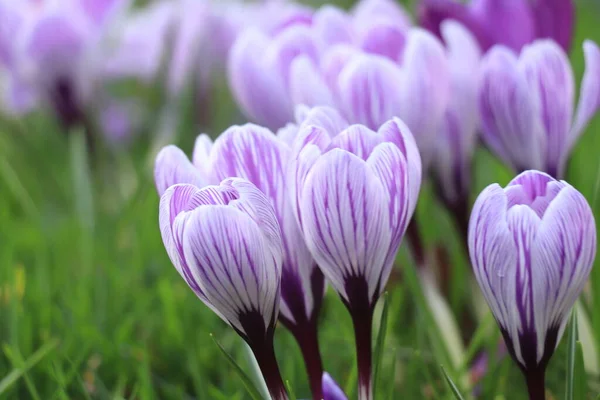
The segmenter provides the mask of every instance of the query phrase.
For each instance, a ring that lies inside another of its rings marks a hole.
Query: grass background
[[[89,160],[81,132],[63,132],[50,116],[40,114],[17,120],[3,119],[0,126],[0,399],[248,399],[243,385],[211,339],[210,332],[249,371],[249,362],[241,340],[193,295],[168,260],[158,229],[158,199],[152,180],[152,156],[162,117],[157,106],[156,118],[148,118],[145,131],[127,147],[102,146],[94,158]],[[389,318],[377,399],[453,398],[440,370],[442,364],[467,398],[475,388],[469,379],[468,362],[479,350],[491,350],[490,368],[478,387],[482,399],[522,399],[526,391],[519,373],[508,358],[494,359],[499,335],[486,307],[473,337],[459,349],[448,347],[450,326],[431,315],[404,244],[397,263],[403,278],[389,285]],[[434,199],[431,188],[425,185],[417,214],[430,250],[440,246],[448,249],[451,266],[448,303],[453,315],[461,315],[482,305],[474,301],[476,290],[469,283],[470,268],[449,216]],[[350,319],[336,294],[329,290],[322,312],[320,338],[325,367],[353,399],[356,395],[356,371],[354,367],[354,344]],[[569,163],[568,180],[586,196],[600,222],[600,131],[600,118],[596,118],[579,142]],[[177,107],[176,142],[189,153],[195,136],[202,130],[215,136],[232,123],[244,122],[221,80],[217,83],[210,104],[210,122],[200,128],[193,123],[194,106],[189,99]],[[299,399],[310,397],[300,354],[290,334],[279,326],[276,335],[276,350],[284,378],[289,380]],[[589,1],[578,3],[578,23],[571,57],[578,85],[584,69],[581,43],[585,37],[600,41],[600,4]],[[482,149],[475,156],[473,198],[491,182],[507,183],[513,174]],[[590,323],[594,348],[600,349],[600,295],[600,266],[594,267],[580,317]],[[567,341],[565,336],[550,365],[547,385],[553,399],[564,399],[567,368]],[[600,377],[596,373],[586,375],[587,398],[595,399],[600,392]],[[456,365],[449,354],[465,351],[463,365]],[[586,357],[598,363],[598,353],[586,348]],[[467,331],[458,317],[457,329]]]

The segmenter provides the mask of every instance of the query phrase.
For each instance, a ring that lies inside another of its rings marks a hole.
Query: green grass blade
[[[460,400],[464,400],[463,396],[460,393],[459,389],[447,373],[443,366],[440,366],[441,369],[445,379],[447,382],[451,390],[454,395],[455,399]]]
[[[574,376],[573,389],[573,399],[585,399],[587,394],[587,374],[586,374],[583,356],[583,347],[581,342],[577,341],[575,344]]]
[[[572,313],[569,325],[568,340],[567,368],[565,399],[568,400],[574,400],[574,389],[575,357],[577,337],[577,314],[575,308]]]
[[[30,357],[26,360],[21,368],[16,368],[3,378],[0,382],[0,396],[8,389],[30,369],[38,363],[47,355],[58,346],[58,339],[52,339],[47,343],[40,348]]]
[[[252,381],[249,377],[237,363],[233,358],[222,346],[211,333],[210,336],[221,352],[226,358],[239,376],[248,392],[253,400],[263,400],[258,389],[257,389]]]
[[[388,318],[389,308],[388,294],[386,291],[382,297],[383,305],[379,329],[376,341],[373,364],[373,377],[374,393],[377,393],[379,377],[381,368],[382,361],[383,351],[385,344],[385,340],[387,329]]]

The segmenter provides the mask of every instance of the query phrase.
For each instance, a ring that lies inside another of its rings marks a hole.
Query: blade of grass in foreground
[[[383,303],[383,307],[381,316],[379,329],[376,342],[374,354],[373,373],[373,378],[374,392],[377,393],[379,377],[381,366],[387,328],[389,305],[388,293],[386,291],[382,298]]]
[[[232,366],[241,379],[248,392],[253,400],[262,400],[260,393],[251,380],[248,376],[232,357],[222,346],[211,333],[210,336],[223,354]]]
[[[57,339],[52,339],[47,343],[40,348],[30,357],[26,360],[21,368],[17,368],[12,371],[7,375],[0,381],[0,396],[8,389],[30,369],[38,363],[47,355],[53,350],[54,350],[59,343]]]
[[[565,397],[566,400],[574,400],[574,383],[575,357],[577,337],[577,314],[575,308],[572,313],[569,325],[568,343],[567,366],[566,388]]]
[[[451,390],[454,395],[455,399],[460,400],[464,400],[463,396],[461,395],[459,390],[455,384],[447,373],[443,366],[440,366],[440,367],[445,378],[445,379],[450,387]]]

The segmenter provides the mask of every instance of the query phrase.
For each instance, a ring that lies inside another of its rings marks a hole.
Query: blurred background
[[[248,122],[233,102],[226,80],[227,53],[233,41],[250,26],[268,27],[274,17],[258,2],[211,0],[140,1],[103,8],[103,1],[84,1],[87,13],[77,15],[69,1],[0,0],[0,275],[0,399],[248,399],[243,385],[208,334],[212,333],[243,367],[251,368],[242,340],[194,296],[169,262],[158,229],[158,198],[152,176],[154,158],[160,147],[173,142],[190,154],[196,137],[203,132],[215,137],[231,125]],[[473,304],[473,290],[466,278],[471,268],[455,229],[448,212],[437,202],[430,184],[424,184],[417,211],[427,250],[441,260],[448,310],[438,315],[429,308],[433,302],[416,282],[411,259],[404,245],[388,288],[389,315],[381,381],[390,399],[451,398],[439,366],[452,353],[465,362],[447,366],[466,391],[485,399],[520,399],[518,393],[526,393],[519,372],[495,350],[500,336],[484,304]],[[320,337],[325,367],[351,398],[357,397],[354,340],[350,318],[338,297],[329,290],[322,310]],[[600,120],[597,116],[578,143],[568,165],[567,180],[587,197],[596,215],[600,217]],[[600,42],[600,2],[580,0],[577,4],[577,22],[570,56],[578,85],[584,70],[582,43],[585,37]],[[284,379],[288,380],[299,398],[308,398],[309,390],[299,350],[288,331],[277,328],[276,350]],[[590,398],[600,393],[600,371],[597,351],[600,347],[600,297],[589,299],[581,313],[592,351],[586,363]],[[514,174],[482,147],[475,154],[472,199],[491,182],[507,183]],[[563,398],[566,361],[565,339],[549,366],[547,385],[554,398]],[[480,306],[486,316],[474,325],[460,316]],[[600,267],[593,268],[590,291],[600,294]],[[329,1],[342,8],[352,8],[353,1]],[[413,16],[418,1],[402,2]],[[316,8],[324,2],[314,1],[305,3]]]

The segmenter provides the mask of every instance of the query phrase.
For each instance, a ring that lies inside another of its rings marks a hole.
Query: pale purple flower
[[[193,185],[185,184],[171,186],[161,197],[159,212],[161,235],[168,254],[174,266],[197,296],[240,334],[253,350],[273,398],[278,399],[287,399],[273,352],[273,334],[278,313],[282,251],[281,231],[273,209],[265,195],[253,185],[242,179],[226,179],[219,186],[210,186],[200,189]]]
[[[529,169],[538,169],[560,178],[564,174],[569,155],[575,143],[600,105],[600,51],[595,43],[587,40],[584,44],[586,69],[582,84],[578,108],[574,114],[575,83],[572,69],[566,54],[554,41],[541,40],[525,47],[519,56],[506,47],[496,46],[484,58],[482,64],[482,80],[479,99],[483,137],[487,145],[505,162],[518,171]]]
[[[297,141],[303,144],[290,171],[289,179],[294,182],[292,196],[300,225],[309,249],[321,269],[350,311],[355,327],[359,373],[359,399],[371,399],[371,326],[373,309],[388,279],[397,250],[415,207],[421,181],[421,164],[418,150],[408,127],[397,118],[382,125],[377,133],[361,125],[353,125],[341,132],[329,132],[318,126],[308,125],[298,134]]]
[[[7,22],[0,33],[0,75],[4,74],[5,86],[3,96],[4,108],[15,115],[25,113],[40,105],[49,105],[64,125],[70,126],[83,121],[87,103],[91,101],[93,91],[98,75],[98,66],[103,54],[103,44],[108,29],[126,7],[128,2],[124,0],[95,1],[89,0],[69,0],[65,1],[52,0],[43,2],[25,1],[14,4],[3,1],[0,5],[0,22]]]
[[[553,39],[564,49],[568,51],[572,42],[575,14],[575,8],[572,0],[472,0],[466,3],[455,0],[421,0],[419,7],[419,19],[422,26],[441,37],[441,24],[444,20],[453,19],[463,24],[475,35],[484,51],[496,44],[501,44],[518,51],[525,45],[537,39],[544,38]]]
[[[564,331],[570,311],[586,282],[596,254],[596,231],[593,213],[585,198],[575,189],[564,181],[559,181],[544,173],[532,170],[523,172],[502,189],[498,184],[489,185],[479,196],[472,211],[469,229],[469,250],[475,276],[490,308],[500,327],[510,354],[526,375],[530,392],[543,393],[543,378],[545,368]]]
[[[452,211],[465,234],[468,223],[468,198],[470,190],[472,156],[476,147],[479,124],[478,95],[481,52],[475,38],[461,25],[453,21],[447,21],[442,24],[441,30],[447,47],[450,82],[451,86],[448,104],[437,135],[435,141],[435,148],[432,160],[432,171],[435,178],[437,191],[444,204]]]

